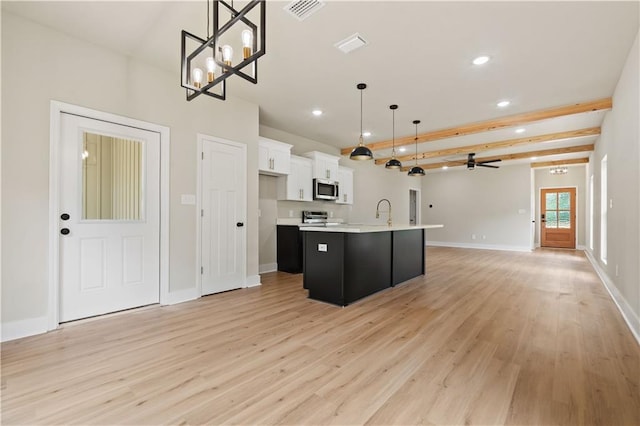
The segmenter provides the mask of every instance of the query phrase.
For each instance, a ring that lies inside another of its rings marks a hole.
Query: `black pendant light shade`
[[[363,108],[362,103],[362,91],[368,86],[364,83],[360,83],[356,86],[360,91],[361,102],[360,105],[360,132],[359,143],[357,147],[353,149],[350,155],[350,160],[356,160],[360,161],[369,160],[373,159],[373,154],[369,148],[364,145],[363,141],[362,118],[362,112]]]
[[[425,171],[417,164],[418,158],[418,151],[417,147],[418,143],[417,131],[417,127],[420,122],[420,120],[414,120],[413,123],[414,124],[416,128],[415,145],[415,166],[414,166],[409,170],[408,175],[410,176],[414,176],[418,177],[423,176],[425,175]]]
[[[425,176],[425,171],[419,166],[415,166],[411,168],[408,173],[409,176]]]
[[[393,113],[393,120],[392,135],[393,139],[392,158],[385,163],[385,168],[390,169],[399,169],[403,166],[400,161],[396,159],[395,154],[395,111],[399,106],[394,104],[389,107]]]

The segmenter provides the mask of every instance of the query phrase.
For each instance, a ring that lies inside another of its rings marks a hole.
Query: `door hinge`
[[[201,158],[203,161],[204,157],[204,152],[202,152],[201,154]]]
[[[203,268],[201,265],[201,274],[203,274]]]
[[[204,215],[204,211],[205,210],[201,209],[201,217],[205,216]]]

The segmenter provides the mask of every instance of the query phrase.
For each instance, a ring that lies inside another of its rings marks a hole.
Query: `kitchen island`
[[[415,277],[425,274],[425,229],[440,228],[444,225],[342,225],[325,227],[305,227],[300,229],[304,234],[303,278],[304,286],[309,292],[309,298],[343,306],[384,289],[391,287]]]

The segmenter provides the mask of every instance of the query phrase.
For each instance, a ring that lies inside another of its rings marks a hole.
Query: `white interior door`
[[[202,143],[201,192],[201,287],[202,295],[210,294],[244,287],[246,276],[245,256],[246,250],[246,147],[240,144],[204,139]]]
[[[64,113],[61,118],[60,155],[60,198],[59,203],[60,255],[60,322],[69,321],[159,302],[160,212],[160,134],[153,132]]]

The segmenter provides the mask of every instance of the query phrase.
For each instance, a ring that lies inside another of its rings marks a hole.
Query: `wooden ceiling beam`
[[[514,115],[460,126],[423,133],[418,135],[418,143],[429,142],[454,137],[501,129],[503,128],[522,125],[548,119],[581,113],[612,109],[612,98],[606,98],[598,100],[542,110]],[[392,148],[393,140],[387,140],[385,141],[375,142],[367,145],[372,151]],[[395,140],[395,146],[411,145],[415,143],[415,136],[407,136]],[[355,147],[342,148],[341,155],[348,155]]]
[[[531,163],[531,168],[538,168],[547,167],[560,166],[576,164],[583,164],[589,162],[589,157],[573,159],[538,162]]]
[[[513,139],[502,141],[479,144],[418,153],[418,160],[453,155],[473,153],[494,149],[504,148],[508,148],[516,146],[546,142],[558,140],[598,135],[601,131],[600,127],[594,127],[578,130],[561,132],[537,136]],[[411,154],[395,157],[402,162],[415,160],[415,154]],[[390,158],[375,159],[375,164],[385,164]]]
[[[499,155],[480,158],[476,158],[476,162],[490,161],[500,159],[504,161],[522,159],[533,157],[537,157],[584,152],[589,152],[594,150],[594,144],[587,145],[576,146],[552,149],[526,152],[513,154]],[[443,166],[454,167],[466,165],[466,160],[459,161],[450,161],[425,164],[418,164],[425,170],[442,168]],[[402,167],[401,171],[407,171],[414,165]]]

